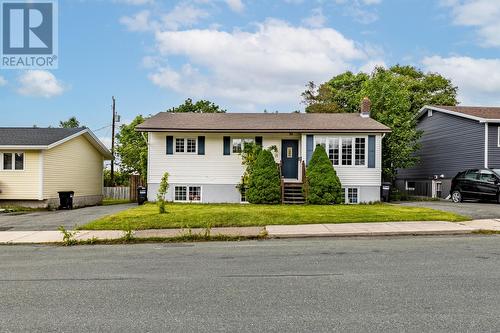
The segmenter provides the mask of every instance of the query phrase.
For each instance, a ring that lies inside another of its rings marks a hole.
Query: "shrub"
[[[281,182],[278,167],[275,161],[272,153],[268,150],[261,150],[259,153],[251,174],[250,174],[248,187],[246,194],[247,199],[250,203],[261,204],[275,204],[280,202],[281,196]]]
[[[166,213],[166,209],[165,207],[166,205],[165,196],[168,190],[169,186],[168,180],[169,176],[169,172],[165,172],[161,180],[159,188],[157,195],[157,202],[159,209],[159,213],[162,214]]]
[[[306,193],[306,199],[308,204],[328,204],[341,203],[342,197],[340,181],[334,169],[332,164],[327,155],[325,150],[322,146],[318,145],[315,149],[306,172],[307,181],[304,190]]]
[[[247,190],[249,182],[250,176],[252,174],[255,163],[258,156],[262,148],[258,145],[254,143],[248,143],[244,145],[243,150],[241,155],[242,161],[242,165],[245,166],[245,170],[240,182],[236,187],[237,187],[241,194]]]

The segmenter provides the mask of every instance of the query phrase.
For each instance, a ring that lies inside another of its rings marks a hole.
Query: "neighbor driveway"
[[[493,219],[500,218],[500,204],[494,203],[472,202],[454,203],[450,201],[424,201],[420,202],[405,202],[400,205],[407,206],[413,206],[430,208],[455,213],[462,215],[471,217],[471,219]]]
[[[77,227],[107,215],[122,211],[138,205],[137,204],[125,204],[105,206],[97,206],[71,210],[53,211],[39,211],[31,213],[19,215],[0,214],[0,231],[22,231],[55,230],[62,225],[68,229],[74,229],[76,225]]]

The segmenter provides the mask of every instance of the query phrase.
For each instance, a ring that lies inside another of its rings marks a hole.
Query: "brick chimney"
[[[360,116],[364,118],[369,118],[370,116],[371,106],[372,104],[369,98],[368,97],[364,97],[362,101],[360,106],[361,108]]]

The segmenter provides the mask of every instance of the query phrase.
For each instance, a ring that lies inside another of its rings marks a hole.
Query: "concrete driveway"
[[[425,207],[445,211],[451,212],[471,217],[473,219],[493,219],[500,218],[500,204],[495,203],[473,202],[454,203],[450,201],[424,201],[420,202],[409,202],[401,203],[401,205],[406,206],[410,206]]]
[[[42,211],[19,215],[0,214],[0,231],[22,231],[55,230],[62,225],[68,229],[73,229],[77,226],[80,226],[104,216],[112,214],[137,206],[135,203],[117,205],[88,207],[79,209],[58,211]]]

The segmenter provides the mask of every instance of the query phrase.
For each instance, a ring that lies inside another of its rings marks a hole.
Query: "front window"
[[[202,193],[201,188],[200,186],[175,186],[174,193],[174,201],[185,202],[201,202],[201,197]]]
[[[197,145],[197,139],[193,138],[176,138],[175,141],[175,152],[178,153],[196,153]]]
[[[352,165],[352,139],[344,139],[346,138],[342,139],[342,165]]]
[[[355,165],[358,166],[365,165],[365,138],[355,138]]]
[[[358,189],[356,188],[348,188],[347,191],[347,203],[350,204],[358,204],[359,202],[358,193]]]
[[[329,139],[329,151],[328,149],[329,158],[334,166],[339,164],[339,139],[337,138],[332,138],[334,139]]]
[[[3,153],[2,164],[3,171],[4,170],[15,170],[20,171],[24,170],[24,153]]]
[[[241,193],[240,201],[243,203],[247,202],[246,194],[246,190],[247,190],[245,186],[244,186],[240,188],[240,195]]]
[[[233,138],[232,141],[232,152],[237,154],[242,153],[245,147],[245,145],[250,144],[254,142],[254,140],[249,138]]]

